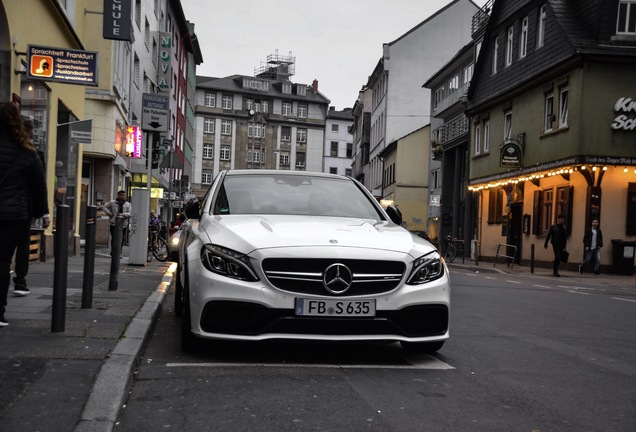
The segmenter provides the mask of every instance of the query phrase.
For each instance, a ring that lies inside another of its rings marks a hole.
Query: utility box
[[[634,275],[634,259],[636,248],[636,241],[626,241],[618,239],[612,239],[612,252],[614,273],[620,275]]]

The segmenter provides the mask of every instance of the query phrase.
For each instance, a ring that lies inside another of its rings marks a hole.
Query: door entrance
[[[516,246],[517,252],[514,261],[517,265],[521,262],[522,246],[523,218],[523,203],[513,203],[510,208],[510,212],[507,243]]]

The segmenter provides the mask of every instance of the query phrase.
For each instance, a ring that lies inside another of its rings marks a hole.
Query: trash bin
[[[636,241],[626,241],[618,239],[612,239],[612,252],[614,273],[621,275],[634,275],[634,259],[636,247]]]

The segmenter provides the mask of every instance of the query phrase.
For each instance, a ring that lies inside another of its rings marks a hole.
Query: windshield
[[[214,203],[213,214],[269,214],[292,215],[334,216],[373,219],[382,219],[381,215],[366,194],[362,192],[354,182],[348,179],[272,174],[274,175],[238,175],[226,176]]]

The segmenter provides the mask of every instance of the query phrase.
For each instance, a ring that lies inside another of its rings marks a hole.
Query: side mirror
[[[197,200],[192,200],[187,202],[184,207],[184,212],[188,219],[200,219],[200,202]]]
[[[401,211],[395,206],[391,205],[386,208],[386,211],[388,215],[392,222],[393,222],[397,225],[401,225],[403,220]]]

